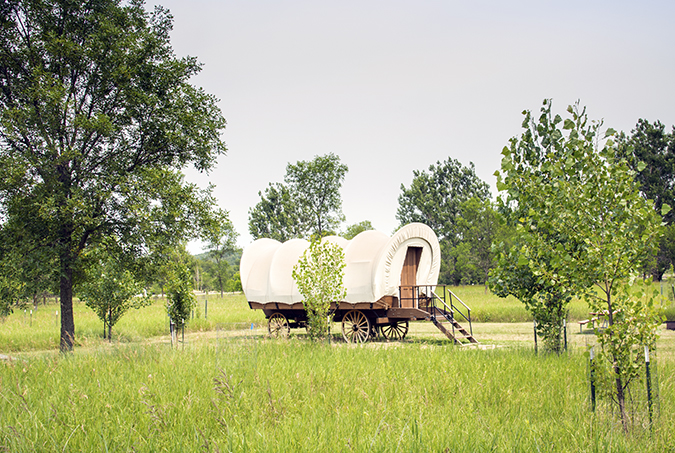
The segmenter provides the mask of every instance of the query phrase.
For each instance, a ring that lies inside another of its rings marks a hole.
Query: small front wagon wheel
[[[270,336],[275,337],[280,337],[287,338],[290,332],[290,327],[287,318],[283,314],[279,313],[275,313],[270,316],[268,323],[268,329]]]
[[[393,321],[387,324],[381,326],[381,331],[383,336],[388,340],[403,340],[408,332],[409,325],[407,320],[402,321]]]
[[[349,343],[363,343],[367,341],[371,333],[370,322],[366,316],[361,311],[355,310],[351,310],[345,314],[342,320],[342,331],[344,339]]]

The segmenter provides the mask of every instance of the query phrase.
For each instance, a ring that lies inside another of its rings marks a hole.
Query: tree
[[[167,264],[167,272],[168,276],[167,289],[167,313],[172,323],[176,326],[184,327],[185,323],[189,320],[191,312],[196,305],[197,301],[193,292],[192,277],[187,261],[189,256],[183,245],[173,253],[171,259]]]
[[[618,157],[626,159],[630,167],[635,173],[635,177],[640,186],[640,190],[645,198],[653,200],[656,211],[660,212],[664,204],[675,207],[675,127],[670,134],[665,131],[665,126],[658,121],[651,124],[646,119],[640,119],[628,137],[622,133],[618,135],[616,151]],[[655,281],[660,281],[664,273],[673,263],[671,258],[675,253],[675,245],[664,236],[659,245],[659,252],[649,264],[647,271],[651,273]],[[663,218],[671,229],[675,216],[675,211],[670,210]]]
[[[601,349],[598,361],[606,365],[600,369],[612,384],[608,390],[618,405],[623,426],[627,430],[626,401],[626,388],[638,375],[634,365],[644,345],[653,348],[660,319],[652,297],[645,296],[632,287],[633,278],[655,249],[661,234],[661,218],[653,208],[653,202],[644,199],[640,194],[632,172],[626,160],[617,158],[613,139],[615,131],[609,129],[600,137],[601,122],[589,122],[586,111],[577,105],[568,107],[569,118],[564,120],[558,115],[552,116],[550,100],[545,100],[538,120],[534,120],[529,111],[524,112],[523,133],[520,138],[514,137],[503,151],[504,156],[498,178],[498,190],[504,191],[518,225],[518,239],[517,262],[510,261],[512,268],[525,271],[522,281],[523,291],[537,292],[540,300],[546,301],[546,291],[564,297],[551,309],[558,309],[571,294],[584,297],[592,311],[604,311],[608,316],[609,328],[596,332]],[[500,272],[510,272],[500,262]]]
[[[106,329],[108,340],[112,341],[111,331],[114,326],[129,309],[136,309],[149,305],[152,301],[144,293],[143,282],[137,280],[128,268],[128,264],[102,251],[98,251],[97,255],[104,255],[96,258],[96,264],[88,267],[89,278],[81,286],[79,290],[80,297],[84,300],[86,305],[94,311],[104,324],[104,338],[106,338]]]
[[[347,295],[343,283],[345,262],[343,249],[338,245],[329,241],[322,241],[317,239],[311,242],[309,246],[293,269],[292,275],[303,298],[303,302],[308,318],[308,330],[310,337],[317,339],[324,338],[328,333],[330,323],[329,312],[331,302],[339,302]]]
[[[457,160],[449,158],[445,161],[430,165],[428,172],[414,170],[412,184],[407,189],[402,183],[398,209],[396,216],[401,226],[413,222],[421,222],[432,228],[439,237],[442,249],[441,280],[447,283],[459,284],[463,276],[456,266],[459,254],[456,249],[463,240],[461,221],[461,204],[473,198],[487,201],[490,197],[489,186],[476,175],[473,162],[466,168]]]
[[[222,297],[227,285],[227,281],[231,276],[232,271],[226,257],[236,249],[236,240],[238,235],[230,221],[221,224],[219,230],[214,233],[209,239],[207,249],[209,258],[214,263],[209,268],[209,274],[216,284],[216,288],[220,291]]]
[[[145,11],[142,0],[122,4],[121,0],[68,1],[64,0],[11,0],[0,5],[0,206],[4,230],[10,237],[23,238],[22,249],[28,254],[45,253],[56,263],[61,305],[61,351],[72,350],[75,330],[72,305],[73,289],[84,273],[86,251],[110,237],[136,256],[147,255],[154,246],[174,244],[225,218],[226,214],[215,209],[215,201],[209,191],[185,184],[179,170],[188,165],[207,172],[226,150],[219,133],[226,125],[214,97],[188,83],[201,67],[194,57],[176,58],[170,45],[171,15],[159,6],[151,14]]]
[[[366,220],[352,225],[350,225],[346,228],[345,232],[340,235],[346,239],[351,240],[360,233],[364,231],[372,230],[374,229],[370,221]]]
[[[255,207],[249,210],[249,231],[254,239],[265,237],[276,239],[282,242],[295,238],[323,237],[335,231],[344,218],[341,209],[340,189],[348,169],[347,165],[341,164],[338,156],[330,153],[324,156],[316,156],[310,161],[299,161],[295,164],[288,164],[286,169],[285,184],[270,184],[263,194],[259,192],[261,200]]]
[[[493,250],[493,242],[503,234],[503,229],[498,211],[494,209],[492,201],[488,199],[480,199],[475,197],[460,203],[460,211],[461,215],[458,220],[462,238],[462,247],[457,247],[462,253],[457,258],[459,264],[460,258],[464,258],[466,265],[470,266],[473,272],[463,271],[462,274],[476,274],[475,281],[485,283],[485,291],[488,287],[487,284],[490,270],[495,266],[495,254]]]
[[[339,157],[332,153],[322,156],[315,156],[312,161],[299,161],[294,165],[288,163],[286,171],[286,182],[296,197],[296,202],[301,213],[307,213],[307,231],[319,237],[324,237],[325,233],[335,231],[344,218],[341,209],[341,203],[340,189],[348,169],[347,165],[341,164]]]
[[[264,194],[260,192],[261,201],[257,203],[255,207],[249,210],[249,232],[254,239],[263,238],[271,238],[283,242],[293,238],[305,237],[306,222],[302,220],[302,216],[298,206],[296,205],[290,189],[284,184],[277,183],[267,186]]]

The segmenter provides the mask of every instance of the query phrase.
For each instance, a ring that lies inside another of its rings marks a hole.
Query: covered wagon
[[[450,338],[458,342],[476,342],[472,335],[470,323],[470,310],[446,288],[437,284],[440,269],[441,255],[438,239],[432,229],[422,223],[412,223],[401,228],[392,236],[375,230],[365,231],[350,240],[335,236],[324,237],[322,241],[330,241],[343,248],[345,256],[345,272],[343,281],[346,291],[345,300],[335,301],[330,305],[334,320],[342,323],[343,336],[347,342],[363,342],[380,334],[388,339],[403,339],[407,334],[410,320],[430,320]],[[272,239],[257,239],[245,249],[241,259],[240,272],[243,289],[250,307],[263,310],[268,322],[269,334],[284,335],[294,328],[307,326],[307,317],[299,291],[292,277],[293,268],[309,245],[305,239],[293,239],[283,243]],[[468,331],[460,325],[457,318],[468,323]],[[459,303],[463,310],[456,308]]]

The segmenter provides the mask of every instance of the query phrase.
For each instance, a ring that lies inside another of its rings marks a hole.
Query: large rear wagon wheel
[[[371,331],[370,322],[363,312],[356,310],[351,310],[345,314],[342,320],[342,331],[344,339],[349,343],[363,343],[368,340]]]
[[[401,320],[397,321],[393,321],[380,327],[380,330],[385,339],[390,340],[403,340],[408,332],[409,324],[407,320]]]
[[[290,330],[290,326],[287,319],[283,314],[279,313],[273,313],[270,317],[268,321],[268,331],[271,337],[281,337],[285,338],[289,336]]]

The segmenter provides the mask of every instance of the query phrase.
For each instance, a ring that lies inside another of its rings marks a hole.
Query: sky
[[[554,111],[563,115],[567,106],[578,101],[586,106],[590,119],[603,120],[605,126],[629,133],[640,118],[664,123],[669,131],[675,123],[675,1],[513,1],[343,0],[337,1],[161,0],[148,2],[148,8],[160,3],[174,14],[173,47],[177,56],[197,56],[204,69],[191,81],[219,99],[219,105],[228,124],[222,136],[229,150],[208,175],[186,169],[186,179],[203,187],[212,182],[219,205],[228,211],[243,247],[252,242],[248,230],[248,212],[260,199],[259,193],[271,182],[282,182],[287,164],[333,152],[350,168],[341,190],[346,225],[369,220],[376,229],[390,234],[399,226],[395,216],[402,184],[409,187],[415,171],[451,157],[468,166],[473,161],[477,175],[496,191],[494,172],[500,168],[501,151],[510,138],[521,134],[522,110],[538,112],[544,98],[552,98]],[[188,247],[195,254],[202,250],[195,242]]]

